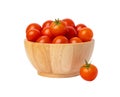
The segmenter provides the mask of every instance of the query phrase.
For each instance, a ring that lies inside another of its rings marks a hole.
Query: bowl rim
[[[94,43],[96,41],[93,39],[91,40],[86,42],[76,43],[66,43],[58,44],[60,43],[56,44],[50,43],[45,43],[33,42],[26,39],[24,39],[24,42],[28,42],[34,44],[35,44],[39,45],[37,44],[42,45],[78,45],[82,44],[80,45],[85,44]]]

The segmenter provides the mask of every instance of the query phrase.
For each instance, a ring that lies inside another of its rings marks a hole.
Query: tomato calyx
[[[85,64],[86,65],[82,66],[88,69],[90,68],[91,63],[88,63],[87,59],[86,61],[85,59]]]
[[[54,23],[57,25],[61,24],[60,23],[59,17],[58,19],[55,19]]]

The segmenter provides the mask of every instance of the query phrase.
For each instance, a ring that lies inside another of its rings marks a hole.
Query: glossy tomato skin
[[[28,25],[26,29],[26,33],[31,30],[35,29],[41,31],[41,26],[37,23],[32,23]]]
[[[75,27],[77,32],[79,32],[82,28],[87,27],[85,24],[77,24],[76,27]]]
[[[54,21],[50,20],[45,21],[42,25],[42,29],[43,29],[50,26],[50,24]]]
[[[53,39],[52,43],[58,44],[67,43],[70,41],[64,36],[62,35],[58,36],[57,36]]]
[[[44,35],[45,35],[51,38],[52,39],[53,39],[53,35],[49,27],[44,27],[46,28],[42,29],[41,34]]]
[[[76,36],[77,34],[77,32],[75,28],[71,26],[66,26],[66,30],[67,28],[65,36],[69,39]]]
[[[90,67],[86,67],[84,64],[80,69],[80,74],[83,79],[89,81],[91,81],[95,79],[98,73],[98,70],[96,66],[92,64],[90,64]]]
[[[36,41],[36,42],[43,43],[51,43],[51,39],[47,36],[43,35],[45,36],[40,36]]]
[[[66,26],[70,26],[75,27],[75,24],[73,20],[69,18],[66,18],[62,20],[66,25]]]
[[[64,22],[58,19],[58,20],[53,21],[50,26],[50,29],[52,33],[54,36],[65,35],[66,31],[66,26]]]
[[[68,41],[71,43],[81,43],[83,41],[78,37],[73,37]]]
[[[39,30],[36,30],[35,29],[28,31],[26,34],[27,41],[28,40],[34,42],[41,36],[39,35],[41,35]]]
[[[93,32],[90,28],[86,27],[82,28],[78,33],[78,37],[80,37],[80,38],[83,42],[90,41],[91,40],[93,36]]]

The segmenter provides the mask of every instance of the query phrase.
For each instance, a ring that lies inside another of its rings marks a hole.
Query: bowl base
[[[79,72],[72,74],[52,74],[48,73],[38,72],[38,75],[47,77],[56,78],[61,78],[74,77],[79,75]]]

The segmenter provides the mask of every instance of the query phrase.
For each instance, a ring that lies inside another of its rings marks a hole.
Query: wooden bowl
[[[85,63],[85,60],[89,61],[90,58],[92,54],[94,46],[94,40],[92,40],[88,42],[78,43],[74,44],[70,43],[66,44],[57,44],[39,43],[31,42],[25,39],[24,42],[24,44],[27,56],[31,63],[36,69],[39,75],[50,77],[71,77],[79,75],[79,71],[81,66]]]

